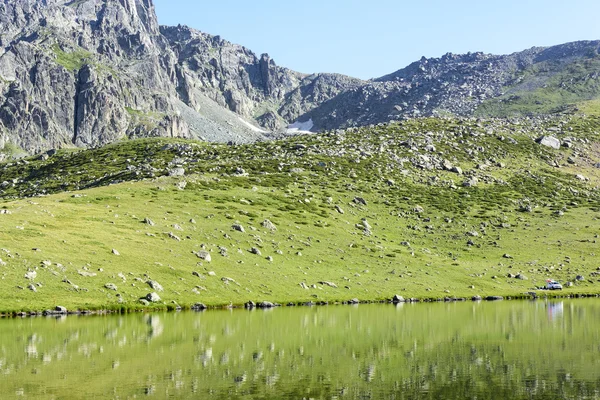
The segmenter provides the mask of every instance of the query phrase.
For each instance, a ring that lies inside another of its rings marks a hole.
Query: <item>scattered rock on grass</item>
[[[153,292],[152,293],[148,293],[145,297],[145,298],[148,302],[155,303],[160,301],[161,299],[157,293]]]
[[[161,284],[156,281],[152,280],[148,280],[146,283],[153,289],[160,292],[164,291],[164,290]]]
[[[245,231],[244,227],[240,224],[236,224],[238,223],[232,225],[232,229],[233,229],[240,232],[244,233]]]
[[[211,262],[212,259],[210,253],[207,251],[206,251],[202,250],[204,251],[194,252],[198,258],[199,258],[207,262]]]
[[[267,229],[273,232],[274,231],[278,230],[277,229],[276,225],[271,221],[269,219],[265,219],[262,223],[262,226]]]

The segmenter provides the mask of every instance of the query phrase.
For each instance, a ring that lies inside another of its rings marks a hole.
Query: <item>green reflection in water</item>
[[[600,389],[600,302],[589,300],[555,302],[524,302],[427,304],[339,306],[248,311],[244,310],[98,317],[43,318],[0,321],[0,392],[3,398],[147,398],[240,399],[287,398],[294,399],[466,399],[509,399],[598,398]]]

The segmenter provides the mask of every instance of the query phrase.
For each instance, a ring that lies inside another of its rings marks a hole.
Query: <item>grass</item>
[[[571,112],[576,111],[578,103],[590,101],[597,101],[600,96],[600,80],[597,73],[600,63],[600,57],[596,56],[566,64],[549,62],[538,63],[522,72],[515,80],[513,84],[504,89],[504,95],[486,101],[478,107],[476,114],[480,116],[491,116],[502,117],[518,115],[542,115],[550,113]]]
[[[5,289],[0,296],[2,311],[39,310],[59,304],[74,309],[135,309],[141,307],[139,299],[152,291],[146,281],[157,280],[164,288],[158,308],[188,306],[198,301],[213,306],[265,300],[282,303],[390,299],[394,294],[427,299],[496,295],[522,296],[551,278],[576,283],[562,294],[600,293],[595,273],[599,263],[595,251],[600,204],[597,188],[600,177],[590,163],[599,161],[594,133],[598,126],[595,118],[573,117],[567,124],[551,119],[538,126],[524,120],[513,123],[493,120],[422,119],[346,132],[342,136],[328,133],[242,146],[229,146],[172,139],[131,140],[92,150],[60,153],[46,160],[34,158],[0,165],[4,184],[0,206],[10,213],[0,214],[1,274]],[[534,143],[541,132],[558,124],[574,138],[575,147],[552,150]],[[437,159],[462,167],[463,176],[440,168]],[[36,271],[37,293],[27,289],[26,271]],[[589,163],[569,164],[566,160],[575,152]],[[179,164],[187,171],[184,177],[167,176]],[[463,187],[462,182],[475,176],[480,181],[475,187]],[[201,249],[211,253],[209,263],[195,256]],[[261,225],[267,218],[278,227],[273,232]],[[586,174],[587,182],[575,179],[575,174]],[[423,149],[433,140],[436,152]],[[424,157],[439,166],[423,166]],[[118,291],[105,289],[107,283],[116,284]],[[244,233],[233,229],[232,224],[242,224]],[[251,248],[260,249],[260,255],[250,253]],[[527,280],[513,278],[520,272]],[[336,288],[320,282],[333,282]]]
[[[57,44],[52,46],[52,50],[56,57],[56,62],[68,70],[74,71],[79,70],[87,63],[89,62],[92,57],[92,53],[84,50],[77,50],[69,52],[65,51]]]

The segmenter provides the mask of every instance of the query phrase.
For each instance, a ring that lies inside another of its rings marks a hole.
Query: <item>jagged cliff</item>
[[[273,130],[284,127],[298,116],[349,87],[360,85],[361,81],[347,77],[308,76],[278,67],[266,54],[258,57],[245,48],[185,27],[159,27],[151,0],[78,0],[74,1],[0,0],[0,150],[8,143],[29,152],[74,145],[87,147],[102,145],[119,139],[143,136],[195,137],[209,140],[242,142],[263,139]],[[255,117],[266,129],[252,122]],[[324,87],[319,82],[336,81]]]
[[[303,74],[278,66],[267,54],[257,55],[243,47],[184,26],[159,27],[152,0],[0,0],[0,149],[2,153],[35,152],[67,146],[93,147],[122,139],[146,136],[162,136],[200,138],[212,141],[248,142],[275,137],[296,121],[307,123],[294,126],[315,131],[376,123],[422,115],[507,115],[513,112],[553,112],[569,103],[597,97],[600,93],[598,42],[580,42],[549,48],[535,48],[508,56],[496,56],[476,53],[421,60],[382,78],[366,81],[336,74]],[[550,91],[561,96],[545,96]]]

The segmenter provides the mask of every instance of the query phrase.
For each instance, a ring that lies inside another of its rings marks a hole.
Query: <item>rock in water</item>
[[[192,305],[191,309],[195,311],[199,311],[206,310],[207,308],[207,306],[205,304],[201,303],[194,303],[196,304]]]
[[[56,306],[54,312],[57,314],[67,314],[67,309],[65,307],[61,306]]]
[[[405,301],[403,297],[399,295],[394,295],[393,299],[392,297],[392,301],[393,303],[397,303],[404,302]]]

